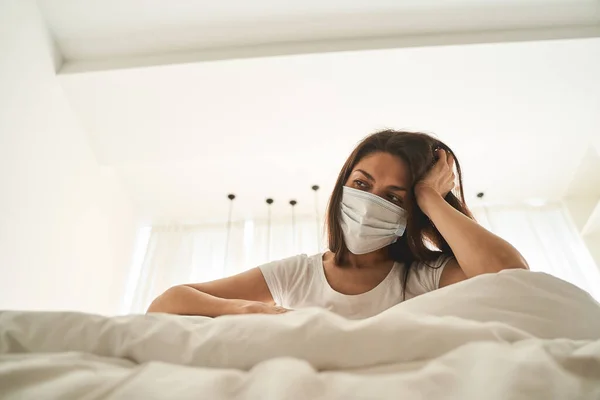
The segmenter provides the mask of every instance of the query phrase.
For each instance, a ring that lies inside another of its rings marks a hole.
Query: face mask
[[[378,250],[395,242],[404,233],[406,226],[406,211],[400,207],[374,194],[344,186],[341,204],[341,226],[347,248],[354,254],[364,254]]]

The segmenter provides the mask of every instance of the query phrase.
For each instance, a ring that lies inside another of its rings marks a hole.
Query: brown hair
[[[421,210],[417,204],[414,192],[414,186],[429,170],[435,163],[435,149],[440,148],[454,156],[458,180],[458,185],[444,198],[450,205],[468,217],[473,218],[464,200],[461,169],[459,162],[454,153],[445,143],[425,133],[385,130],[373,134],[362,140],[349,156],[340,172],[330,198],[327,210],[326,222],[329,250],[335,254],[335,263],[342,266],[349,252],[346,246],[340,224],[341,212],[340,205],[344,186],[356,164],[367,155],[378,152],[384,152],[401,158],[409,168],[410,185],[403,207],[408,211],[406,232],[393,244],[388,246],[391,259],[404,263],[404,271],[402,285],[405,292],[409,273],[414,261],[430,262],[435,260],[441,255],[454,255],[447,242],[429,219]],[[438,249],[432,251],[431,246]]]

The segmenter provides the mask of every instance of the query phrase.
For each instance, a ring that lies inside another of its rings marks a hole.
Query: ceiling
[[[108,0],[89,2],[74,0],[38,0],[41,10],[66,62],[61,73],[220,59],[275,55],[431,45],[494,42],[600,36],[600,1],[594,0],[310,0],[293,2],[276,0],[254,0],[250,2],[238,0],[181,0],[168,2],[163,0]]]
[[[177,2],[177,7],[163,8],[164,1],[128,2],[106,1],[93,3],[40,1],[41,7],[66,62],[57,77],[87,133],[100,165],[118,171],[141,215],[155,221],[221,221],[227,217],[227,193],[236,193],[235,218],[261,217],[266,214],[265,198],[274,197],[274,214],[289,214],[288,200],[297,198],[299,214],[314,211],[313,184],[321,185],[319,207],[322,211],[340,166],[358,140],[377,129],[388,128],[420,130],[435,133],[453,147],[462,164],[468,197],[474,201],[476,192],[484,191],[487,202],[519,202],[535,199],[557,200],[575,189],[584,196],[590,185],[572,183],[586,154],[600,150],[600,38],[458,45],[393,48],[370,50],[284,55],[298,50],[287,44],[278,56],[242,59],[240,52],[221,53],[221,61],[199,62],[209,47],[250,46],[281,41],[304,43],[322,38],[339,51],[334,38],[350,37],[351,20],[355,25],[354,37],[384,34],[365,18],[376,14],[391,21],[381,29],[402,39],[402,30],[437,32],[468,26],[467,16],[504,6],[531,10],[522,14],[502,13],[485,14],[500,26],[541,26],[562,17],[566,26],[582,26],[599,21],[596,1],[574,1],[543,2],[552,13],[539,13],[540,2],[491,1],[402,2],[394,1],[346,2],[339,24],[331,15],[343,5],[340,1],[288,3],[261,0],[231,8],[231,2]],[[330,22],[331,29],[287,29],[317,15]],[[185,62],[176,62],[169,51],[183,49],[194,55]],[[404,24],[392,23],[393,17],[410,11],[415,18]],[[444,9],[471,10],[472,14],[455,14]],[[424,18],[438,10],[434,19]]]

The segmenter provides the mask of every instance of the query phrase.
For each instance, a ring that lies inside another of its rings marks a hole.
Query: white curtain
[[[289,220],[272,222],[270,230],[266,221],[247,221],[232,223],[226,256],[227,229],[225,225],[175,226],[152,227],[146,246],[140,248],[141,254],[139,264],[132,269],[131,285],[124,306],[124,312],[144,312],[154,298],[171,286],[189,282],[204,282],[235,274],[270,261],[303,253],[312,254],[324,249],[322,219],[317,223],[314,217],[298,218],[295,230]],[[532,270],[547,272],[584,289],[600,300],[600,273],[572,222],[561,205],[543,207],[495,207],[473,209],[477,220],[484,226],[513,244],[527,259]]]
[[[144,312],[154,298],[171,286],[184,283],[209,281],[232,275],[274,260],[280,259],[303,253],[314,254],[323,250],[323,239],[322,220],[316,221],[315,217],[299,217],[296,222],[294,230],[290,220],[272,221],[270,228],[266,221],[256,221],[250,220],[232,223],[228,241],[226,225],[171,226],[153,227],[147,244],[141,265],[135,266],[124,310],[128,312]]]
[[[485,207],[473,209],[476,218],[480,224],[509,242],[519,250],[528,262],[531,270],[545,272],[551,274],[575,285],[590,293],[595,299],[600,300],[600,270],[593,259],[564,206],[560,204],[553,204],[540,207],[529,206],[507,207]]]

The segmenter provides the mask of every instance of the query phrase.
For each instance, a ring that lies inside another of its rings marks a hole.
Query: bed
[[[485,399],[600,399],[600,305],[584,291],[549,275],[521,270],[509,270],[496,274],[488,274],[414,298],[369,319],[356,321],[348,320],[321,309],[304,309],[281,315],[253,315],[225,316],[216,319],[159,314],[110,317],[70,312],[34,312],[4,311],[0,313],[0,398],[5,399],[199,399]]]

